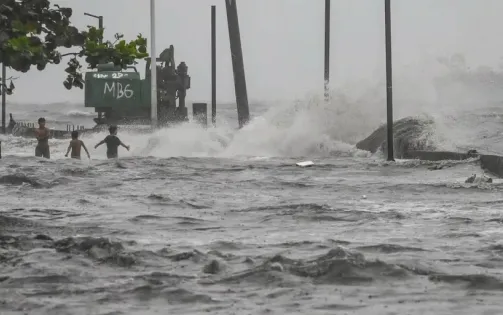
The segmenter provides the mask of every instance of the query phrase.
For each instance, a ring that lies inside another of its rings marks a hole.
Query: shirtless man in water
[[[35,149],[35,156],[38,157],[43,157],[49,159],[50,159],[50,152],[48,140],[50,136],[50,132],[48,128],[45,127],[45,118],[39,118],[38,120],[39,128],[35,130],[36,138],[38,142],[38,143]]]
[[[78,131],[73,131],[71,135],[72,136],[72,140],[71,140],[67,151],[64,157],[68,157],[71,149],[71,158],[76,159],[81,159],[81,148],[83,148],[86,152],[89,159],[90,155],[83,141],[79,139],[78,140],[79,135]]]

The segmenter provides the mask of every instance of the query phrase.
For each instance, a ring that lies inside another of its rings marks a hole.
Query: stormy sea
[[[293,102],[251,103],[252,121],[247,127],[237,131],[235,104],[218,104],[217,127],[203,128],[192,122],[146,135],[119,125],[119,137],[131,150],[120,148],[118,160],[106,160],[104,147],[92,149],[107,133],[81,136],[91,153],[91,159],[73,160],[64,157],[69,140],[51,140],[51,160],[34,157],[35,139],[3,135],[0,173],[0,315],[35,314],[60,315],[179,314],[470,314],[500,314],[503,307],[503,180],[483,172],[478,160],[427,162],[408,160],[386,161],[381,152],[371,153],[354,146],[385,122],[385,101],[372,94],[349,98],[336,91],[329,105],[312,96]],[[493,154],[503,154],[503,102],[488,100],[460,102],[454,92],[451,101],[424,102],[406,98],[396,102],[395,118],[412,117],[434,121],[422,132],[423,142],[436,149],[463,151],[472,149]],[[67,123],[92,126],[92,116],[81,104],[19,104],[8,107],[18,121],[36,122],[37,117],[46,117],[48,127],[64,129]],[[492,177],[492,182],[482,181],[465,182],[472,175]],[[314,161],[311,167],[296,167],[300,161]]]

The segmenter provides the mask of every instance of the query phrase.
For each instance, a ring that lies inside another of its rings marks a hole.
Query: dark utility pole
[[[88,13],[84,13],[84,15],[92,17],[98,19],[98,26],[100,30],[103,30],[103,16],[99,16],[92,14]],[[98,118],[101,122],[102,115],[102,113],[100,110],[98,113]],[[102,44],[103,42],[103,38],[102,36],[99,40],[99,43]]]
[[[392,56],[391,33],[391,19],[390,4],[390,0],[385,0],[385,35],[386,57],[386,80],[387,114],[387,161],[394,161],[394,154],[393,131],[393,104],[392,81]]]
[[[224,0],[226,7],[229,35],[233,69],[236,100],[239,126],[241,128],[249,122],[249,109],[245,73],[243,57],[241,43],[237,7],[236,0]]]
[[[2,133],[6,135],[6,96],[7,92],[6,77],[6,67],[4,63],[2,63],[2,79],[0,91],[1,92],[2,104]]]
[[[325,102],[328,103],[329,101],[329,92],[330,70],[330,23],[330,0],[325,0],[325,39],[324,62],[324,92]]]
[[[212,85],[211,89],[212,89],[211,93],[212,93],[211,97],[212,103],[212,123],[214,128],[216,125],[216,6],[212,4],[211,9],[211,77]]]

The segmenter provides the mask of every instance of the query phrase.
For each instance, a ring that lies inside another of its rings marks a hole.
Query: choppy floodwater
[[[465,184],[465,179],[473,173],[482,173],[476,161],[457,163],[433,163],[401,162],[389,164],[369,158],[338,157],[319,160],[313,168],[295,168],[293,159],[155,158],[127,158],[117,161],[78,161],[7,157],[0,163],[0,265],[0,314],[13,314],[322,314],[500,314],[503,304],[502,182]]]
[[[354,140],[368,135],[377,125],[373,112],[350,106],[344,109],[309,104],[272,110],[238,133],[227,127],[205,130],[190,125],[152,135],[138,135],[119,130],[122,141],[133,146],[131,152],[121,151],[119,161],[105,161],[103,147],[91,151],[92,160],[75,161],[63,158],[67,141],[52,140],[51,161],[33,157],[33,139],[5,137],[2,144],[4,158],[0,160],[0,315],[35,314],[49,315],[129,314],[401,314],[501,314],[503,304],[502,179],[494,179],[493,183],[464,183],[471,174],[483,175],[477,161],[422,163],[411,161],[387,162],[354,149]],[[451,120],[436,116],[437,130],[433,136],[443,143],[462,150],[470,148],[497,153],[503,152],[501,130],[503,115],[495,108],[482,113],[456,114]],[[76,125],[90,121],[89,114],[72,110],[64,115],[63,104],[32,111],[19,107],[15,118],[35,120],[41,115],[47,117],[49,127],[77,119]],[[100,134],[82,138],[90,149],[106,135]],[[296,168],[295,162],[312,159],[316,164],[310,168]]]

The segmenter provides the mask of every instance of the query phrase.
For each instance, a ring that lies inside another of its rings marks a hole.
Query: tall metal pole
[[[211,9],[211,61],[211,65],[212,91],[212,123],[215,128],[216,124],[216,6],[212,4]]]
[[[155,40],[156,40],[155,35],[155,0],[150,0],[150,7],[151,29],[151,50],[150,54],[151,56],[151,122],[152,128],[156,128],[158,126],[157,121],[157,58]]]
[[[324,67],[324,94],[325,102],[328,103],[329,101],[329,92],[330,70],[330,14],[330,0],[325,0],[325,34]]]
[[[2,85],[0,91],[1,91],[2,101],[2,133],[6,135],[6,67],[4,63],[2,63]]]
[[[241,43],[237,7],[236,0],[225,0],[227,16],[232,62],[233,68],[236,99],[238,116],[239,127],[241,128],[249,122],[249,111],[247,91],[245,73],[243,57]]]
[[[103,16],[99,16],[92,14],[88,13],[84,13],[84,15],[92,17],[98,19],[98,26],[100,30],[102,30],[104,29]],[[99,111],[98,113],[98,117],[99,121],[101,121],[103,112]],[[103,35],[100,39],[99,37],[99,44],[102,44],[103,42]]]
[[[386,79],[387,113],[387,161],[394,161],[394,154],[393,131],[393,105],[392,82],[392,56],[391,33],[391,23],[390,0],[385,0],[385,35],[386,57]]]

